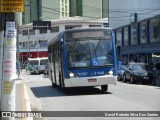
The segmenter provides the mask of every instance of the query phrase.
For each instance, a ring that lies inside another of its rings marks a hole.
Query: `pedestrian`
[[[158,62],[157,60],[156,66],[157,70],[160,70],[160,59]]]
[[[16,61],[16,74],[18,74],[18,63]]]
[[[22,72],[23,65],[21,61],[20,66],[21,74]]]
[[[160,60],[158,60],[156,64],[157,72],[157,80],[159,80],[158,83],[160,87]]]
[[[156,84],[157,72],[156,66],[154,64],[152,65],[151,66],[151,67],[153,71],[153,80],[151,85],[155,86],[154,85]]]

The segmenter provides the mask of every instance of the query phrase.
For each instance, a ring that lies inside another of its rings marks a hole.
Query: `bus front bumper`
[[[75,87],[90,86],[98,86],[112,84],[117,84],[117,76],[108,75],[106,76],[92,77],[75,78],[65,79],[64,80],[65,87]]]

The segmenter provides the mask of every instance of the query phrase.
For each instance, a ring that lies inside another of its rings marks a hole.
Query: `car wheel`
[[[134,84],[134,80],[132,75],[130,78],[130,83],[133,84]]]
[[[126,76],[124,74],[123,78],[123,82],[126,83]]]
[[[107,92],[108,88],[108,85],[101,85],[101,88],[102,92]]]
[[[143,85],[146,85],[146,81],[143,81]]]

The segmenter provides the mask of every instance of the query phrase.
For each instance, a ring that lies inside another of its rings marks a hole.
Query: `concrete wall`
[[[160,14],[160,0],[109,0],[109,27],[114,28],[116,28],[124,25],[129,24],[134,20],[134,13],[138,13],[138,17],[137,15],[138,21],[146,18],[154,16]]]
[[[109,5],[108,1],[110,0],[102,0],[102,10],[103,8],[102,13],[102,17],[104,18],[108,18],[108,13],[109,15],[108,11],[108,7]]]
[[[69,0],[65,1],[66,0],[61,1],[63,0],[53,0],[55,1],[51,0],[42,0],[42,12],[43,20],[59,19],[60,18],[69,17]]]
[[[42,6],[42,12],[43,20],[57,19],[60,18],[60,11],[59,13],[60,9],[60,0],[53,0],[55,1],[51,0],[42,0],[42,4],[43,8]],[[51,9],[46,9],[49,8]]]
[[[83,13],[82,11],[83,15],[83,16],[92,17],[102,18],[102,0],[84,0],[82,1],[83,9]]]
[[[24,21],[22,22],[24,24],[30,23],[30,2],[25,0],[25,3],[24,4],[26,5],[24,6],[25,12],[22,13],[24,18]],[[24,23],[23,22],[24,22]]]

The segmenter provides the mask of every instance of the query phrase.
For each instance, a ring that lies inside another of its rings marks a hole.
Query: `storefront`
[[[160,15],[158,15],[158,16],[140,21],[132,23],[128,25],[115,29],[115,38],[118,43],[122,43],[119,45],[121,49],[121,53],[120,53],[122,61],[125,64],[132,61],[136,62],[151,63],[156,63],[156,61],[160,60],[160,20]]]
[[[31,58],[39,58],[37,57],[41,58],[44,57],[48,57],[48,52],[46,51],[41,51],[39,52],[32,52],[28,53],[26,52],[20,53],[20,61],[23,62],[27,62],[28,60],[29,55],[30,57]]]

